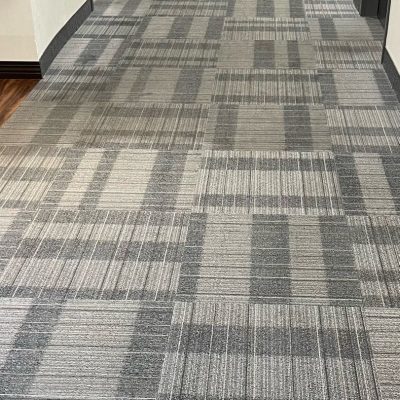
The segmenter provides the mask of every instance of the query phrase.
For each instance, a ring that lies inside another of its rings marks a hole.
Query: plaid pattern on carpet
[[[7,400],[249,400],[390,400],[400,398],[399,361],[400,313],[400,104],[379,61],[384,30],[377,19],[361,18],[351,0],[94,0],[94,11],[59,53],[45,76],[0,131],[0,398]]]

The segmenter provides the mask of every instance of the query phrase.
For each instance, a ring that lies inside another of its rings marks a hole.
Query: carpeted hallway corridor
[[[87,400],[385,400],[400,399],[400,106],[380,62],[384,31],[378,20],[361,18],[350,0],[95,0],[95,10],[54,61],[48,73],[0,130],[0,399]]]

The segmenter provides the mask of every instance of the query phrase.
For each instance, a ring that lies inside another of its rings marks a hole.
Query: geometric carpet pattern
[[[400,104],[380,62],[384,30],[377,19],[361,18],[351,0],[95,0],[94,11],[66,44],[40,82],[0,131],[0,397],[5,399],[242,400],[365,400],[400,400],[399,360],[400,314]]]

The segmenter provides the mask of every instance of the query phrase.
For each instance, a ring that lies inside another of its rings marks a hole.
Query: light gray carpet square
[[[22,234],[10,225],[1,242],[2,249],[14,253],[7,264],[0,277],[0,296],[49,299],[56,301],[68,298],[91,299],[173,301],[177,288],[188,223],[188,215],[177,213],[135,212],[95,210],[79,211],[60,209],[58,210],[39,210]],[[18,245],[14,246],[8,239],[12,233],[18,239]]]
[[[309,22],[305,19],[299,18],[276,18],[254,17],[255,18],[226,17],[225,19],[222,38],[225,40],[310,40]]]
[[[369,346],[362,313],[358,308],[271,305],[233,304],[205,303],[175,303],[167,353],[162,372],[159,400],[217,398],[246,399],[249,395],[256,399],[303,399],[318,400],[322,398],[359,399],[380,400],[379,388],[375,380],[372,356]]]
[[[317,18],[308,19],[309,28],[311,33],[311,38],[315,40],[344,40],[348,41],[353,40],[383,40],[384,30],[378,19],[374,18],[361,18],[323,18],[315,19]]]
[[[0,146],[0,208],[36,209],[40,205],[64,160],[65,152],[63,148],[28,146]]]
[[[336,161],[345,212],[349,215],[384,214],[388,215],[400,213],[400,182],[399,178],[400,158],[396,155],[386,155],[354,153],[350,155],[341,155],[336,157]]]
[[[398,373],[400,366],[400,355],[398,343],[400,342],[400,310],[390,310],[386,309],[366,308],[365,315],[366,327],[371,344],[376,375],[383,399],[397,399],[399,396],[399,391],[400,381]]]
[[[331,40],[327,41],[315,41],[317,63],[318,68],[327,69],[363,69],[370,70],[382,68],[381,63],[382,49],[382,45],[381,41],[370,41],[364,40],[354,41]]]
[[[323,103],[327,105],[339,105],[350,106],[355,105],[378,106],[382,105],[387,106],[398,105],[398,100],[390,82],[385,72],[381,69],[367,70],[339,70],[320,70],[318,75],[323,97]]]
[[[316,68],[317,64],[316,56],[313,45],[311,41],[288,41],[266,40],[257,40],[255,41],[222,41],[217,64],[218,68],[274,68],[309,69]]]
[[[355,268],[348,226],[344,217],[329,217],[263,215],[259,214],[248,215],[192,214],[189,224],[183,265],[181,269],[178,291],[178,299],[193,300],[245,301],[255,303],[287,303],[360,305],[362,300],[357,273]]]
[[[143,39],[195,39],[218,40],[221,38],[224,22],[224,17],[180,16],[154,16],[152,17],[145,17],[137,32],[136,37]]]
[[[207,131],[204,140],[203,149],[228,150],[252,150],[273,151],[277,150],[298,151],[331,150],[331,139],[324,108],[320,106],[285,106],[263,105],[221,105],[212,105],[209,112]]]
[[[316,70],[276,69],[237,69],[232,69],[218,70],[215,79],[215,83],[213,95],[211,100],[215,103],[262,104],[320,104],[322,100],[318,74]]]
[[[109,301],[69,301],[61,303],[52,303],[41,300],[1,299],[0,304],[0,328],[2,335],[0,350],[2,355],[1,370],[1,383],[2,397],[23,399],[27,398],[76,399],[100,398],[104,399],[127,398],[132,399],[155,398],[166,348],[173,308],[167,303],[145,303],[130,301],[113,302]]]
[[[73,149],[69,151],[63,164],[56,175],[47,195],[43,202],[43,207],[50,208],[57,207],[85,209],[120,209],[125,210],[140,209],[166,211],[183,210],[190,210],[192,206],[200,157],[197,152],[168,152],[152,150],[142,151],[136,150]]]
[[[400,307],[400,218],[396,216],[352,216],[348,218],[348,223],[351,229],[351,236],[355,257],[355,263],[359,272],[364,305],[368,307]]]
[[[332,138],[333,148],[336,153],[350,153],[354,152],[371,153],[377,153],[381,154],[392,153],[398,154],[400,151],[400,108],[396,106],[361,106],[357,107],[347,106],[340,106],[338,107],[329,107],[326,111]]]

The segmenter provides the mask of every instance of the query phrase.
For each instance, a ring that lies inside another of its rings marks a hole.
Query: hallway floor
[[[377,20],[360,18],[350,0],[96,0],[94,12],[57,57],[46,76],[0,130],[0,395],[1,399],[272,400],[385,400],[400,399],[400,106],[379,60],[384,31]]]

